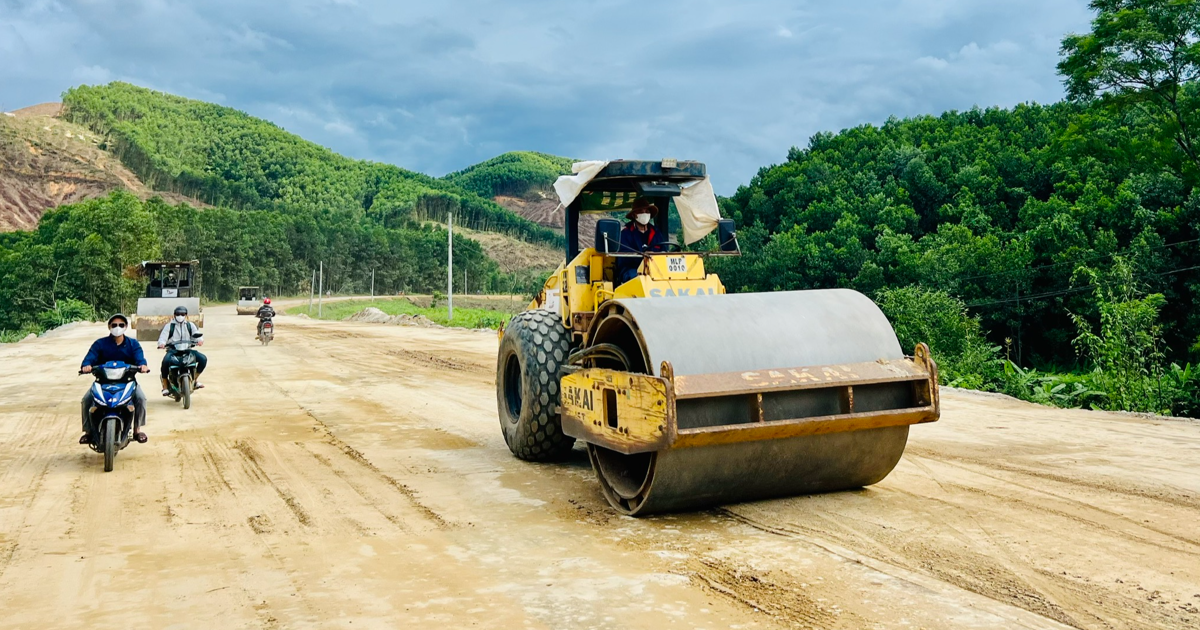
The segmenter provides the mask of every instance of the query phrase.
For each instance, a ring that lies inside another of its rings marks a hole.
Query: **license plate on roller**
[[[669,273],[686,273],[687,271],[686,259],[682,256],[669,256],[667,259],[667,269]]]

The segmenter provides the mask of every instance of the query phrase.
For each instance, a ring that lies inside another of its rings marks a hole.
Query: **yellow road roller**
[[[139,297],[132,323],[138,341],[156,341],[162,330],[171,320],[176,307],[183,306],[188,309],[190,321],[203,329],[204,321],[200,306],[200,264],[198,260],[184,261],[144,261],[135,272],[147,281],[147,288],[143,297]]]
[[[702,162],[662,161],[580,162],[554,185],[566,212],[566,261],[549,279],[526,311],[514,316],[501,332],[496,381],[500,425],[508,447],[519,459],[550,462],[567,457],[576,440],[583,441],[603,494],[616,511],[636,516],[776,497],[843,490],[872,485],[888,475],[903,454],[910,425],[936,421],[940,414],[937,369],[924,343],[905,355],[888,320],[868,297],[847,289],[728,294],[718,277],[704,270],[707,257],[740,254],[734,222],[722,218]],[[599,213],[594,235],[579,235],[580,215]],[[627,214],[625,227],[611,213]]]

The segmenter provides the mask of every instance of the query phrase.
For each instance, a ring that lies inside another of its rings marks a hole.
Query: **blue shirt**
[[[111,361],[118,361],[135,366],[147,365],[140,342],[131,337],[125,335],[123,344],[118,345],[113,337],[110,335],[96,340],[92,345],[80,366],[95,366]]]

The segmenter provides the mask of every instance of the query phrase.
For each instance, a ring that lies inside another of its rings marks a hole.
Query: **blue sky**
[[[241,109],[349,156],[387,162],[439,176],[510,150],[534,150],[585,159],[678,157],[706,161],[718,191],[727,194],[817,132],[952,109],[1060,100],[1064,91],[1054,69],[1062,35],[1088,29],[1086,0],[978,0],[709,1],[535,1],[518,0],[417,2],[374,0],[0,0],[0,110],[56,100],[71,85],[119,80]]]

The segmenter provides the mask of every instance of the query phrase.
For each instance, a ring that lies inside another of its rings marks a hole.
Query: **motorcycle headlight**
[[[127,368],[102,368],[106,379],[112,381],[123,379]]]

